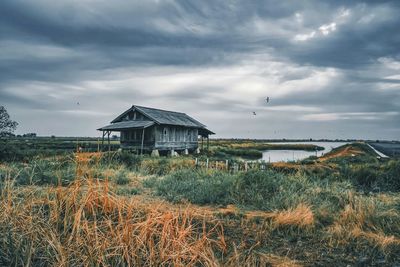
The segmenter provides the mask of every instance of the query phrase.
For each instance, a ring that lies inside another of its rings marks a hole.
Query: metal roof
[[[124,129],[141,129],[149,127],[156,123],[158,124],[182,126],[186,127],[199,128],[199,135],[203,135],[216,134],[211,131],[207,129],[205,125],[184,113],[164,110],[140,106],[134,105],[133,106],[120,115],[111,122],[111,124],[98,129],[99,131],[106,130],[116,131]],[[144,121],[138,120],[128,120],[130,121],[123,120],[126,115],[130,112],[135,110],[144,115],[148,119]]]
[[[96,130],[104,131],[108,130],[109,131],[116,131],[126,129],[140,129],[147,128],[155,124],[154,123],[153,121],[135,121],[131,120],[133,121],[125,121],[113,123],[109,125],[102,127]]]
[[[215,133],[211,131],[206,128],[199,128],[199,132],[198,130],[199,135],[204,136],[206,136],[215,134]]]
[[[164,110],[134,105],[133,106],[115,119],[111,123],[117,122],[125,115],[132,110],[136,110],[148,117],[150,119],[159,124],[164,124],[182,126],[200,128],[205,128],[206,126],[193,118],[184,113]]]

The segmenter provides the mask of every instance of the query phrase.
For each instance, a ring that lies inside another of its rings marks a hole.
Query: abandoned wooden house
[[[102,145],[106,136],[108,141],[109,149],[110,147],[110,136],[111,132],[120,132],[120,147],[123,149],[134,150],[141,153],[150,152],[154,154],[169,152],[173,154],[180,152],[186,154],[197,150],[199,146],[198,141],[200,135],[202,150],[204,147],[204,138],[207,138],[207,149],[209,142],[209,135],[215,134],[206,128],[206,126],[184,113],[163,110],[152,108],[134,105],[113,120],[110,125],[99,128],[98,130],[103,132]]]

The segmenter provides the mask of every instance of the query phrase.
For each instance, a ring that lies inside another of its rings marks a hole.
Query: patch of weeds
[[[114,182],[118,185],[125,185],[130,183],[129,173],[125,170],[120,170],[122,171],[119,171],[115,178]]]
[[[129,187],[123,186],[125,187],[118,187],[115,189],[115,193],[118,195],[127,196],[137,195],[141,194],[141,190],[135,187]]]

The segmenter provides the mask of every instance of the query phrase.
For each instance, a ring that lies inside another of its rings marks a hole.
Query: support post
[[[108,151],[111,151],[110,138],[111,131],[108,131]]]
[[[209,136],[207,136],[207,152],[209,149]]]
[[[143,151],[144,141],[145,129],[144,127],[142,133],[141,148],[141,155],[143,155]]]
[[[201,136],[201,148],[202,152],[204,148],[204,138],[205,137]]]
[[[104,143],[105,131],[102,131],[102,144],[101,148],[102,146],[102,152],[104,148]]]

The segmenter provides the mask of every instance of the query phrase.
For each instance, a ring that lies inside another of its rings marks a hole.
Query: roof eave
[[[154,125],[155,123],[152,121],[147,121],[142,125],[135,125],[137,126],[131,125],[121,125],[121,123],[127,123],[125,122],[120,122],[112,123],[109,125],[107,125],[97,129],[99,131],[119,131],[131,129],[143,129],[148,128]],[[138,121],[136,122],[141,122],[143,123],[143,121]],[[134,122],[133,120],[132,123]]]

